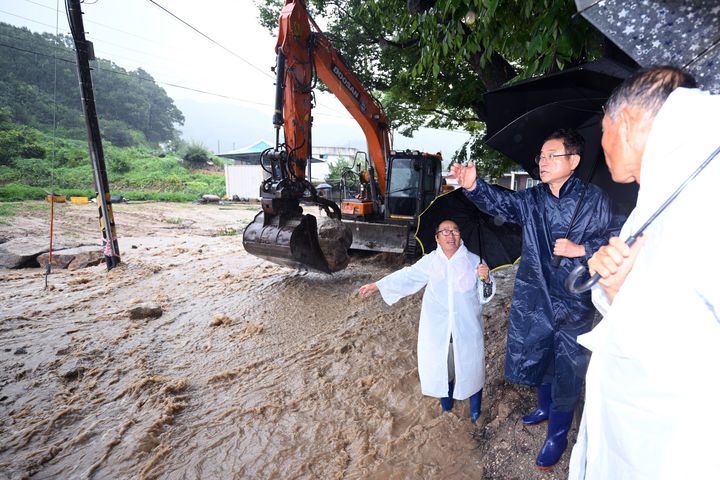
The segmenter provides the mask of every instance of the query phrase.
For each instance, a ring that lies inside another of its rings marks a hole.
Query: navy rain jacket
[[[514,193],[490,186],[478,178],[474,191],[465,191],[466,196],[481,210],[493,215],[500,215],[508,221],[522,226],[522,255],[515,280],[508,330],[505,375],[512,382],[539,386],[548,367],[554,368],[554,375],[564,377],[561,383],[580,392],[590,354],[576,342],[577,336],[591,330],[594,311],[590,293],[572,294],[566,291],[564,283],[570,271],[578,264],[585,264],[596,250],[607,243],[611,236],[617,236],[625,219],[623,215],[616,212],[607,194],[593,183],[589,185],[568,238],[575,243],[585,246],[586,256],[572,259],[564,258],[558,268],[551,267],[554,243],[557,239],[564,238],[585,183],[573,174],[562,187],[558,198],[553,195],[546,183]]]

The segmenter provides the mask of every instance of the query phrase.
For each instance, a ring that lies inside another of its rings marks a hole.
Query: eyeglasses
[[[452,234],[455,235],[460,235],[460,233],[459,229],[443,229],[436,232],[437,234],[441,234],[444,236],[448,236]]]
[[[538,155],[534,158],[536,164],[539,164],[542,160],[546,159],[553,160],[560,157],[575,155],[574,153],[567,153],[565,154],[551,154],[546,156]]]

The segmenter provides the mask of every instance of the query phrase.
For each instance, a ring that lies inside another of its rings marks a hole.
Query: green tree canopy
[[[68,36],[32,33],[27,29],[0,23],[0,104],[9,108],[9,121],[38,128],[52,124],[54,112],[59,128],[85,136],[72,39]],[[105,138],[119,146],[135,145],[145,141],[155,144],[172,140],[176,136],[175,125],[182,125],[185,118],[164,90],[156,84],[151,76],[141,69],[129,72],[107,60],[99,59],[92,62],[94,94],[101,130]],[[55,84],[55,67],[57,72],[57,84]],[[53,103],[54,91],[57,104]]]
[[[307,0],[309,13],[326,25],[325,35],[342,54],[364,86],[381,100],[394,127],[407,136],[421,126],[466,130],[474,137],[457,153],[481,160],[481,173],[493,176],[509,167],[512,162],[482,146],[487,115],[483,96],[485,92],[515,80],[553,72],[591,60],[603,54],[602,36],[580,16],[572,16],[576,12],[574,0],[377,0],[370,2],[362,0]],[[262,23],[275,34],[282,0],[256,0]]]
[[[349,190],[354,191],[358,189],[360,184],[357,172],[352,169],[354,163],[350,161],[343,156],[339,156],[335,162],[328,162],[329,172],[325,179],[326,182],[334,186],[340,186],[344,184]]]

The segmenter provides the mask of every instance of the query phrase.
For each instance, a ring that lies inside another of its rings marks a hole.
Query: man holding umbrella
[[[530,425],[548,421],[547,436],[535,462],[539,468],[548,468],[558,462],[567,445],[567,435],[581,391],[589,358],[589,351],[576,343],[577,336],[591,330],[594,311],[589,293],[577,295],[568,293],[564,287],[565,278],[575,266],[586,261],[609,238],[618,233],[624,218],[615,212],[606,193],[593,184],[586,184],[574,175],[584,150],[584,139],[576,131],[557,130],[547,138],[536,158],[542,183],[530,189],[514,192],[494,188],[478,178],[472,161],[466,166],[454,163],[452,171],[468,197],[481,210],[493,215],[498,215],[522,227],[522,254],[516,278],[508,328],[505,375],[510,381],[538,387],[538,408],[521,419]],[[553,256],[564,257],[560,261],[553,264]]]
[[[717,433],[720,428],[720,416],[717,411],[720,394],[720,300],[717,209],[720,205],[720,191],[716,185],[720,172],[720,140],[718,125],[720,97],[695,88],[695,79],[675,67],[660,67],[637,71],[614,91],[605,107],[602,144],[613,181],[642,183],[636,206],[618,236],[597,251],[587,264],[602,279],[593,288],[593,300],[604,317],[597,327],[579,340],[594,352],[588,373],[585,409],[570,463],[571,480],[675,479],[680,478],[705,479],[720,477]]]

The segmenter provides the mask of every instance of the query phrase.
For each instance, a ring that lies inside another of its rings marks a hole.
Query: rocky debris
[[[14,354],[17,355],[23,354],[27,354],[27,352],[25,348],[23,347],[19,347],[19,348],[15,350]]]
[[[79,377],[84,371],[84,367],[80,359],[75,359],[65,363],[60,367],[58,371],[58,375],[62,378],[66,380],[73,380]]]
[[[340,220],[325,217],[322,222],[318,224],[318,239],[319,245],[326,259],[331,271],[335,272],[346,268],[350,259],[348,254],[348,250],[352,243],[352,233],[349,227]]]
[[[202,196],[202,200],[206,203],[216,203],[220,202],[220,197],[215,195],[207,194],[203,195]]]
[[[148,303],[142,303],[133,307],[128,310],[129,317],[130,319],[159,318],[164,313],[161,307],[157,305]]]
[[[39,266],[37,259],[38,256],[49,251],[49,240],[42,238],[34,238],[21,237],[11,239],[4,243],[0,244],[0,267],[13,269]],[[53,244],[53,248],[58,250],[77,247],[77,244],[71,244],[56,240]]]
[[[225,314],[220,313],[212,315],[211,319],[208,325],[211,326],[219,326],[224,324],[228,324],[232,323],[232,319],[227,315]]]
[[[263,325],[259,323],[250,321],[241,331],[244,333],[251,335],[256,335],[262,333],[263,329]]]
[[[52,267],[59,269],[63,269],[67,268],[72,270],[101,264],[104,260],[104,255],[101,247],[97,246],[83,246],[74,248],[53,251],[52,258]],[[47,265],[49,257],[49,253],[43,253],[37,257],[38,264],[43,268]]]

